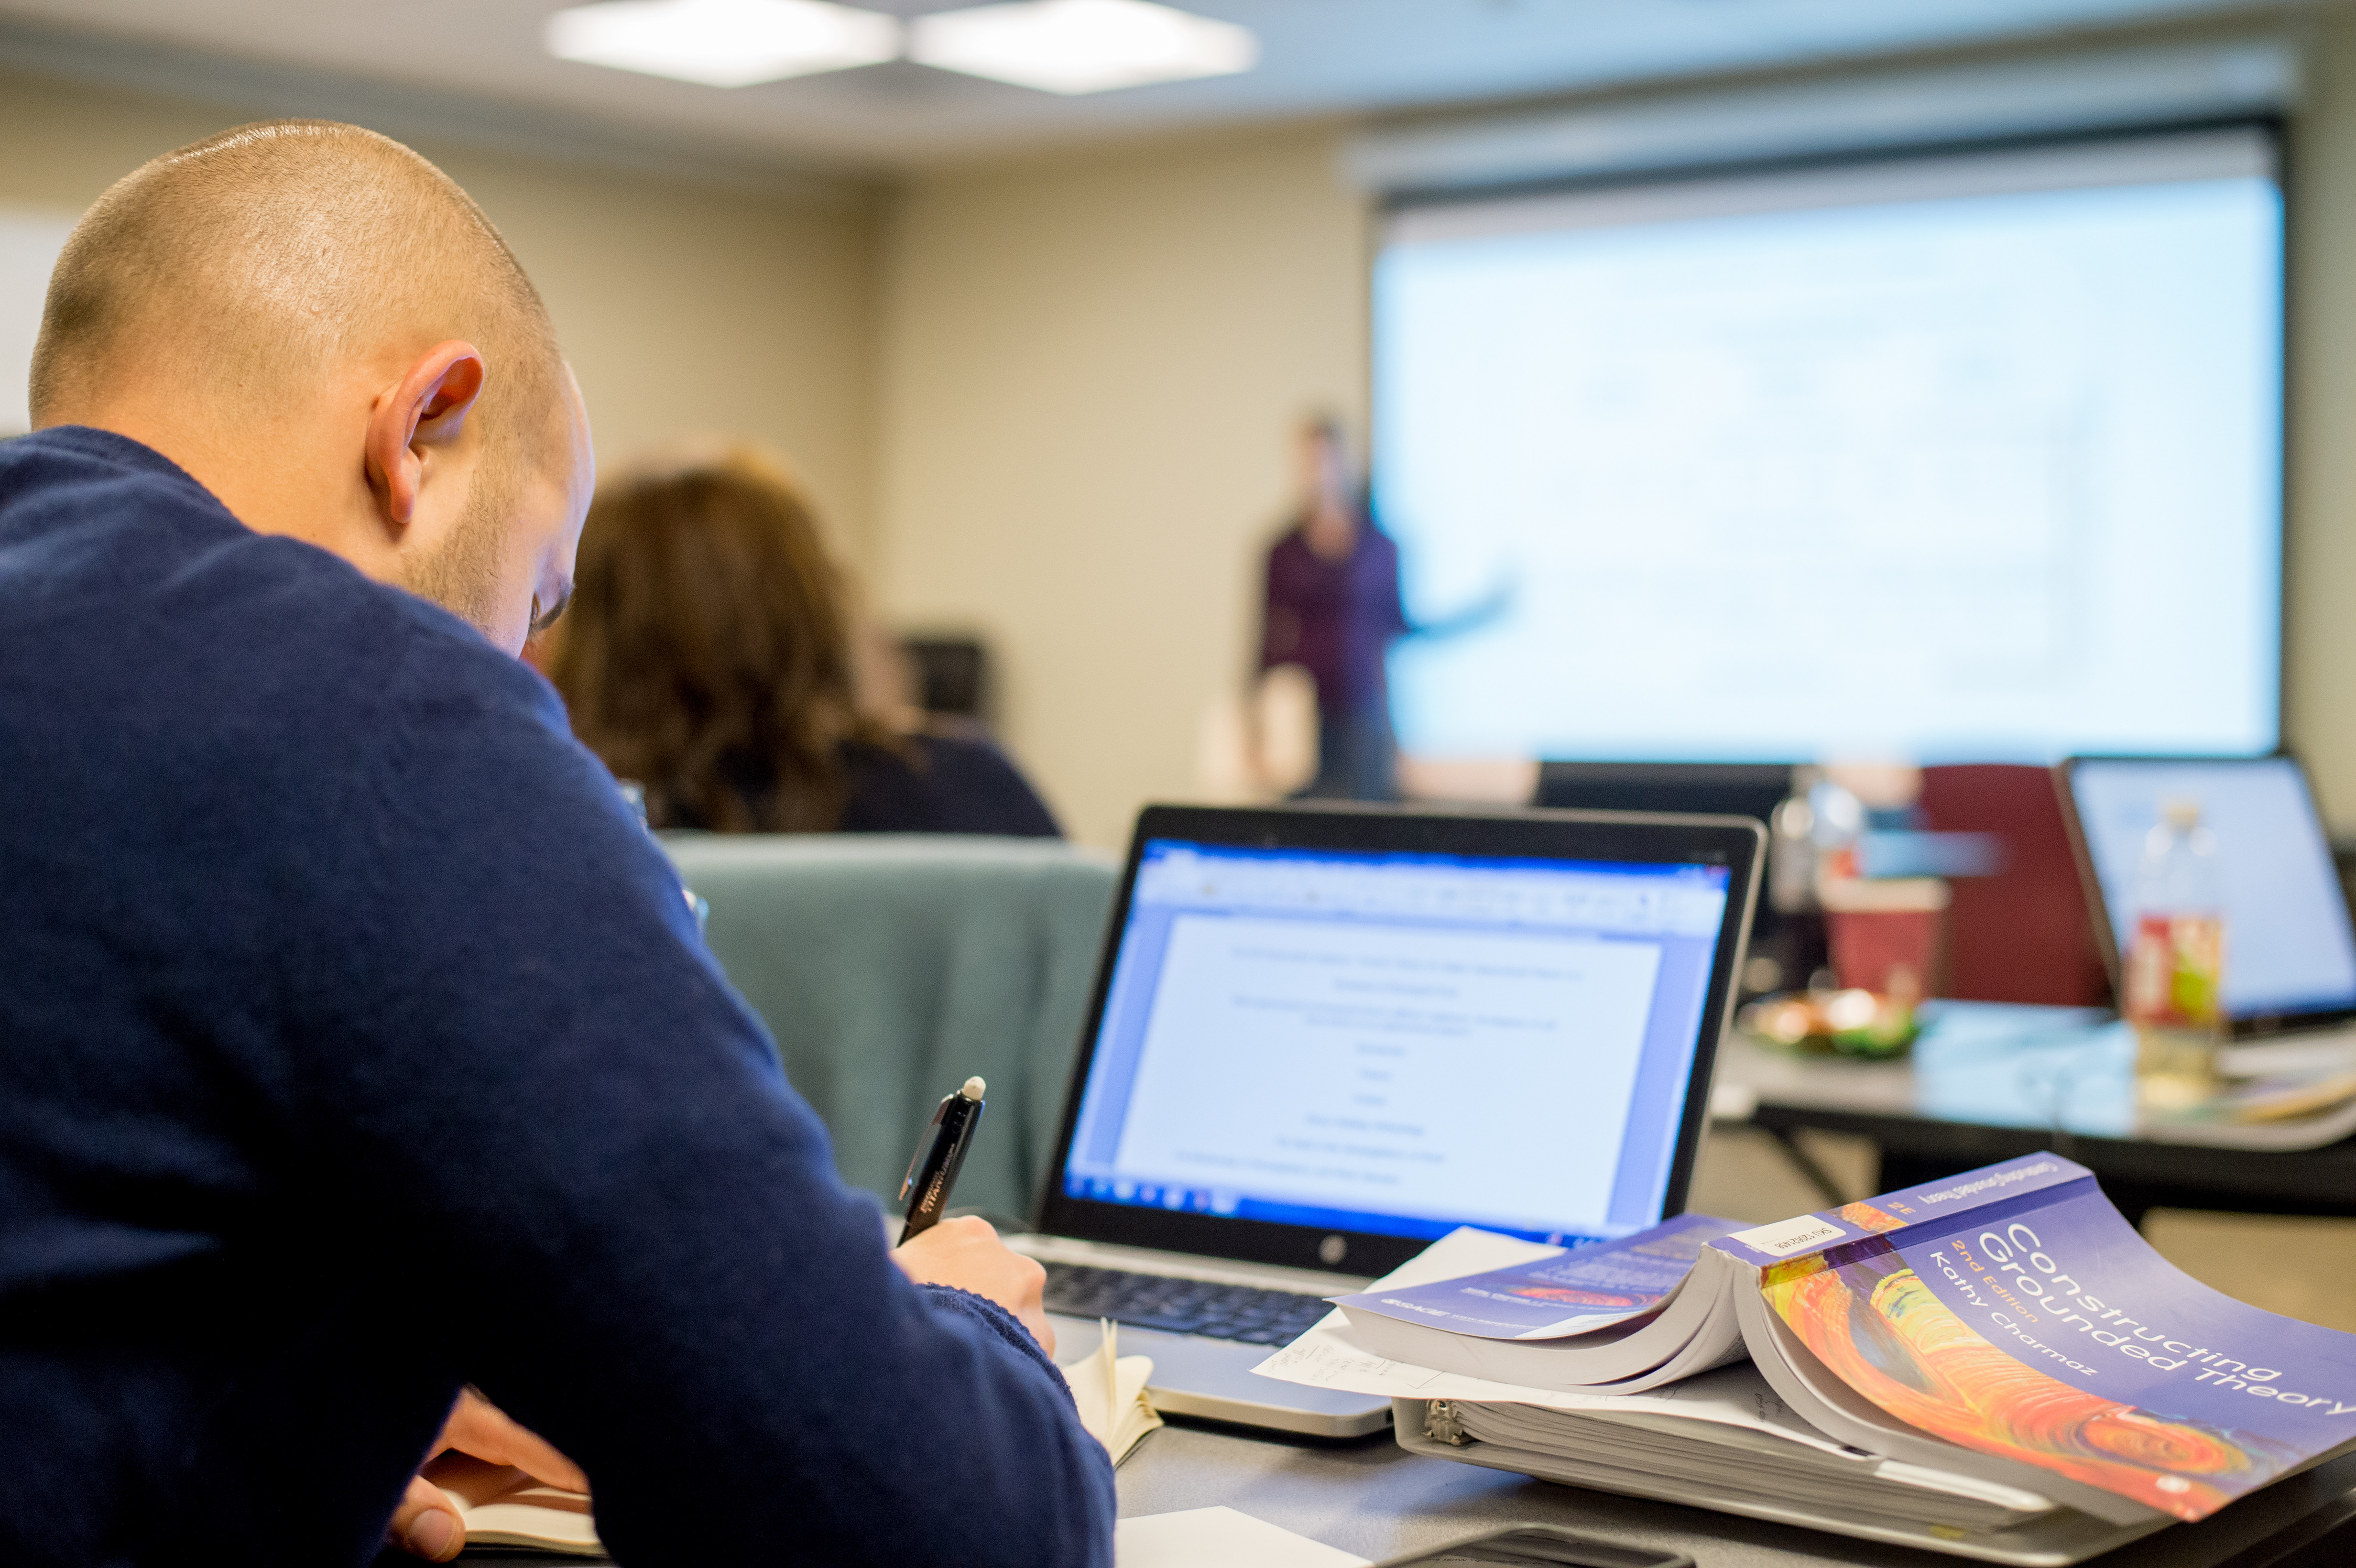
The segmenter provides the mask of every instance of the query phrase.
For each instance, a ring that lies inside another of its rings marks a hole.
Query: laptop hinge
[[[1323,1296],[1364,1291],[1371,1282],[1369,1278],[1164,1251],[1117,1245],[1033,1233],[1004,1236],[1008,1247],[1039,1261],[1136,1272]]]

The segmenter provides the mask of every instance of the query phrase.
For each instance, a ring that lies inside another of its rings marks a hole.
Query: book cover
[[[1635,1325],[1655,1313],[1684,1281],[1707,1244],[1737,1230],[1737,1222],[1689,1213],[1633,1235],[1580,1248],[1520,1265],[1419,1286],[1382,1289],[1333,1298],[1336,1305],[1478,1339],[1531,1340],[1564,1338]]]
[[[2040,1155],[1794,1221],[1734,1233],[1711,1244],[1760,1269],[1759,1286],[1770,1309],[1840,1379],[1896,1419],[1966,1448],[2026,1462],[2189,1520],[2199,1519],[2310,1459],[2356,1439],[2356,1336],[2302,1323],[2242,1304],[2184,1275],[2153,1251],[2101,1193],[2088,1171],[2055,1156]]]
[[[1916,1225],[1970,1218],[1973,1222],[1991,1213],[2040,1202],[2054,1189],[2094,1179],[2086,1168],[2055,1155],[2038,1153],[1940,1181],[1907,1189],[1792,1220],[1735,1231],[1709,1244],[1739,1261],[1760,1267],[1820,1253],[1842,1243],[1866,1240]]]

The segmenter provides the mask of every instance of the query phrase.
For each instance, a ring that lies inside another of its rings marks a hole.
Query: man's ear
[[[479,397],[486,378],[482,356],[471,344],[453,339],[437,345],[415,362],[395,384],[380,392],[373,404],[366,432],[364,458],[368,480],[386,519],[396,533],[404,528],[413,514],[422,483],[427,449],[455,442]]]

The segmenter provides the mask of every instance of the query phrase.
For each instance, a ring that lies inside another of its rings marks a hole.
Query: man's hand
[[[1006,1308],[1031,1332],[1052,1359],[1056,1342],[1044,1306],[1044,1270],[1037,1262],[1007,1249],[986,1221],[970,1216],[943,1221],[892,1253],[892,1258],[913,1281],[955,1286],[985,1297]]]
[[[546,1441],[524,1428],[468,1387],[459,1396],[428,1460],[454,1451],[497,1467],[512,1467],[499,1490],[519,1479],[515,1470],[549,1486],[586,1494],[590,1488],[585,1473]],[[444,1491],[423,1472],[412,1477],[387,1531],[387,1541],[427,1561],[444,1562],[455,1558],[466,1543],[463,1521]]]

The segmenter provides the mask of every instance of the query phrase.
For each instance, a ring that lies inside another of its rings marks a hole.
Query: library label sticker
[[[1734,1232],[1730,1239],[1778,1256],[1788,1256],[1804,1249],[1843,1238],[1846,1232],[1837,1224],[1814,1214]]]

